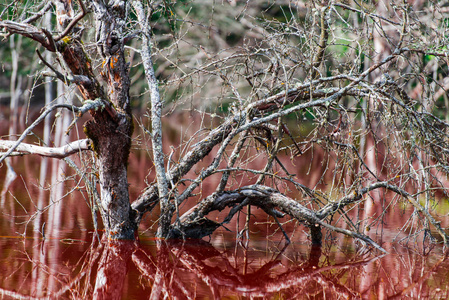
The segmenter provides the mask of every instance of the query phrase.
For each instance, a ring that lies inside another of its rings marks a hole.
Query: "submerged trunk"
[[[84,54],[79,43],[74,42],[69,45],[64,45],[63,55],[66,60],[74,73],[88,76],[90,80],[77,84],[85,100],[101,99],[103,107],[90,111],[93,118],[84,125],[84,132],[92,141],[92,147],[95,153],[101,200],[98,204],[104,227],[108,237],[112,239],[133,239],[136,227],[130,216],[131,211],[128,191],[127,166],[133,128],[132,118],[129,106],[129,83],[127,70],[124,62],[123,51],[120,58],[106,58],[105,60],[111,59],[116,62],[121,59],[122,63],[120,67],[111,64],[105,76],[108,81],[108,90],[106,94],[95,78],[88,59]]]
[[[122,30],[123,22],[126,18],[125,4],[108,7],[101,1],[93,1],[92,4],[96,26],[97,53],[103,58],[103,62],[100,74],[106,84],[106,90],[100,83],[92,67],[91,61],[84,49],[81,41],[81,37],[74,33],[72,36],[64,38],[58,43],[58,49],[73,74],[78,76],[74,80],[85,100],[101,100],[103,104],[101,108],[89,111],[93,118],[84,125],[85,134],[92,140],[92,147],[95,153],[98,178],[100,189],[100,203],[97,203],[108,238],[113,239],[134,239],[136,224],[132,222],[128,188],[127,166],[133,128],[129,94],[129,70],[125,60],[124,49],[124,42]],[[74,19],[67,6],[71,2],[57,1],[63,4],[58,11],[59,17],[65,12],[70,18],[61,18],[66,21]]]
[[[99,127],[97,122],[93,121],[88,122],[85,127],[89,137],[94,140],[94,149],[96,153],[100,188],[101,203],[98,203],[104,226],[109,238],[116,239],[133,239],[136,226],[131,220],[131,212],[128,189],[127,170],[127,164],[130,146],[131,146],[131,135],[132,127],[130,123],[131,119],[125,115],[121,117],[122,121],[119,125],[112,122],[106,127],[104,121]]]

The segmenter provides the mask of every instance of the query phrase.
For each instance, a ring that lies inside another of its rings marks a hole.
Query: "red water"
[[[1,283],[0,295],[16,298],[32,296],[37,298],[46,297],[53,299],[90,299],[148,299],[150,295],[158,299],[229,299],[245,297],[260,297],[270,299],[396,299],[448,299],[449,261],[436,248],[431,255],[425,256],[402,247],[387,245],[388,254],[381,257],[360,249],[335,247],[325,248],[323,252],[301,243],[293,243],[283,249],[283,244],[268,240],[252,240],[248,248],[230,241],[216,241],[214,246],[204,241],[168,242],[143,239],[137,243],[125,242],[108,245],[93,242],[92,233],[87,233],[84,239],[62,239],[58,238],[36,239],[5,237],[0,238],[1,254]]]
[[[51,299],[183,299],[244,299],[248,298],[285,299],[449,299],[449,262],[440,246],[424,250],[411,241],[408,248],[391,242],[410,215],[411,209],[392,209],[385,214],[382,225],[370,231],[389,253],[383,256],[342,235],[325,233],[325,246],[321,249],[312,249],[308,240],[306,228],[292,222],[284,225],[293,243],[287,246],[281,232],[263,212],[253,209],[249,242],[239,240],[236,233],[243,228],[245,219],[243,214],[211,237],[200,241],[182,241],[165,242],[154,239],[157,212],[150,213],[140,225],[139,242],[107,244],[99,243],[95,233],[84,187],[77,177],[56,161],[48,161],[46,181],[38,182],[43,161],[40,157],[14,157],[11,162],[19,177],[4,191],[6,167],[0,165],[0,188],[3,192],[0,202],[0,295],[6,299],[30,299],[47,297]],[[145,186],[145,182],[151,182],[154,175],[150,158],[145,151],[134,151],[130,158],[129,168],[131,196],[133,200]],[[179,131],[169,124],[186,124],[182,134],[189,136],[195,132],[181,116],[175,116],[167,125],[166,144],[176,144],[180,140]],[[293,174],[304,174],[303,166],[319,166],[323,156],[318,152],[312,157],[303,156],[304,162],[296,161],[297,170],[288,169]],[[220,177],[212,177],[199,191],[203,197],[213,191]],[[321,175],[321,169],[317,168],[317,172],[310,172],[302,179],[302,183],[316,185]],[[0,134],[7,134],[7,122],[0,120]],[[135,150],[143,147],[144,141],[136,135]],[[206,158],[194,172],[211,162],[211,158]],[[39,189],[40,184],[47,188],[52,185],[52,191]],[[194,200],[180,208],[187,210]],[[242,179],[235,178],[236,184]]]

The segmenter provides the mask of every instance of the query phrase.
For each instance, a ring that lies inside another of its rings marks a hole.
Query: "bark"
[[[47,82],[45,86],[45,106],[49,106],[51,102],[54,98],[53,88],[54,84],[51,77],[44,77]],[[43,141],[44,145],[50,145],[50,139],[51,121],[49,117],[44,120],[44,124]],[[45,180],[47,175],[48,161],[50,161],[46,158],[43,158],[41,163],[40,170],[40,178],[39,180],[40,186],[44,186]],[[44,16],[43,21],[46,27],[49,28],[51,27],[51,14],[47,12]],[[40,192],[38,208],[39,207],[40,210],[43,206],[42,192]],[[51,58],[51,52],[46,52],[46,59],[48,62]],[[37,228],[40,223],[40,216],[36,220]]]
[[[142,32],[142,46],[141,55],[147,81],[149,85],[151,94],[151,113],[152,135],[152,146],[154,162],[156,170],[157,183],[161,210],[161,214],[159,224],[157,235],[160,237],[166,237],[168,233],[174,208],[169,202],[169,182],[166,173],[164,163],[164,157],[162,139],[162,126],[161,119],[163,102],[160,96],[157,80],[155,76],[152,58],[151,28],[148,21],[149,17],[145,13],[140,1],[133,1],[133,3]]]
[[[17,155],[23,155],[34,154],[46,157],[57,158],[64,158],[73,154],[79,153],[81,151],[90,150],[90,145],[91,141],[86,139],[75,141],[61,147],[47,147],[39,146],[31,144],[24,143],[20,143],[10,155],[12,156]],[[6,141],[0,140],[0,149],[9,149],[13,147],[17,142],[11,141]]]
[[[262,209],[269,215],[276,217],[283,217],[285,213],[303,223],[310,228],[311,237],[313,244],[317,245],[321,244],[322,235],[321,230],[322,226],[338,232],[358,238],[371,245],[380,251],[385,252],[383,248],[378,245],[368,237],[361,234],[329,225],[322,220],[323,216],[319,216],[316,212],[300,204],[296,201],[286,196],[274,189],[261,185],[254,185],[250,186],[242,187],[237,190],[215,193],[209,196],[187,212],[180,218],[180,222],[172,225],[171,231],[169,237],[174,238],[185,237],[200,238],[208,235],[224,223],[229,222],[233,215],[244,206],[248,205],[255,206]],[[227,218],[221,223],[215,222],[204,217],[212,211],[221,211],[227,207],[233,207],[230,212]],[[193,235],[188,237],[187,233]],[[279,209],[282,213],[276,210]]]
[[[133,127],[129,95],[129,74],[128,66],[125,61],[124,53],[123,26],[126,19],[126,5],[125,1],[118,1],[114,6],[107,6],[101,1],[93,1],[94,15],[97,32],[97,44],[103,58],[103,76],[107,83],[107,97],[93,75],[90,63],[78,43],[73,43],[74,49],[67,52],[66,61],[71,61],[72,52],[83,58],[84,68],[79,69],[75,63],[72,72],[79,75],[87,75],[91,80],[93,84],[81,86],[85,89],[81,91],[86,99],[94,99],[99,98],[106,99],[112,103],[113,107],[109,110],[91,112],[93,119],[85,124],[85,133],[93,142],[93,148],[96,153],[99,176],[101,201],[100,210],[104,225],[108,233],[109,238],[116,239],[133,239],[137,225],[131,221],[131,212],[129,198],[127,174],[127,165],[131,143],[131,138]]]

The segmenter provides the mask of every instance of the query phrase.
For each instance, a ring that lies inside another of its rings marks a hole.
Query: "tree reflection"
[[[316,295],[325,294],[347,299],[358,297],[358,291],[345,286],[339,282],[339,277],[329,276],[323,273],[345,273],[370,263],[374,259],[361,256],[343,264],[327,265],[320,266],[319,261],[321,254],[320,248],[311,248],[307,259],[290,265],[283,262],[285,248],[271,258],[262,257],[257,259],[251,256],[248,250],[244,249],[244,255],[220,251],[203,241],[169,241],[157,240],[156,245],[156,253],[128,242],[111,242],[108,246],[104,247],[96,278],[94,298],[99,299],[119,299],[124,293],[123,289],[130,259],[140,274],[142,279],[141,283],[152,287],[148,299],[176,298],[183,299],[194,299],[198,297],[211,296],[216,300],[226,295],[242,295],[250,297],[262,297],[280,295],[286,295],[293,297],[298,297],[303,294]]]
[[[100,261],[98,267],[93,297],[95,299],[121,299],[123,291],[123,287],[128,270],[128,267],[131,255],[135,250],[135,246],[133,242],[127,241],[120,241],[118,242],[111,242],[105,247]]]
[[[233,248],[218,249],[203,240],[175,241],[158,240],[150,246],[135,242],[115,241],[100,243],[94,238],[91,245],[78,257],[71,257],[76,262],[70,265],[66,262],[51,262],[51,242],[41,242],[37,248],[47,259],[36,260],[25,253],[21,267],[13,272],[6,268],[7,278],[17,277],[14,284],[1,283],[0,295],[18,299],[26,298],[77,299],[197,299],[206,298],[221,299],[226,296],[298,299],[306,297],[339,299],[380,298],[398,298],[447,297],[449,263],[445,254],[433,260],[408,250],[388,249],[392,254],[376,257],[370,252],[358,251],[347,257],[343,257],[340,251],[329,251],[320,247],[300,248],[293,244],[277,251],[267,248],[247,248],[237,245]],[[11,287],[20,285],[47,287],[47,290],[20,290]],[[38,270],[41,276],[29,276],[26,269]],[[49,282],[55,283],[50,287]],[[28,268],[27,263],[33,267]]]

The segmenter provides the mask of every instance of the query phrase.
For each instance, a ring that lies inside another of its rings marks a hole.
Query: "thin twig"
[[[53,5],[52,1],[48,1],[45,5],[40,11],[36,13],[32,16],[24,20],[23,19],[23,23],[31,23],[42,17],[52,6]]]
[[[36,49],[36,52],[40,60],[49,68],[54,72],[57,78],[66,84],[67,84],[67,77],[65,76],[50,65],[43,57],[38,49]]]

